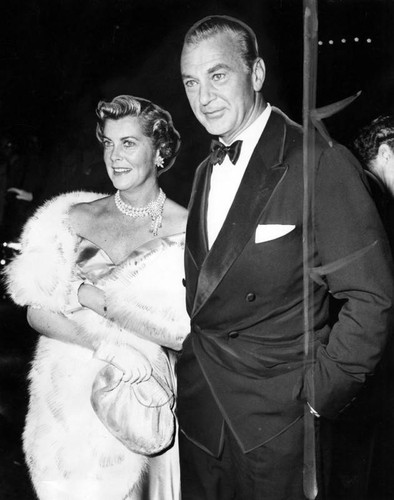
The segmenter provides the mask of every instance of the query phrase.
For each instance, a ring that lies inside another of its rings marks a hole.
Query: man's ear
[[[259,92],[262,88],[265,78],[266,73],[265,64],[262,58],[258,57],[255,61],[253,65],[252,72],[252,77],[253,89],[257,92]]]

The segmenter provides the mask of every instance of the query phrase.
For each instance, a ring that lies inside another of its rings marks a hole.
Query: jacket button
[[[231,338],[237,338],[239,336],[239,332],[237,331],[232,331],[228,333],[228,337]]]
[[[186,286],[186,281],[183,277],[182,282],[182,284],[185,288]]]
[[[251,293],[253,292],[249,293],[248,293],[245,298],[246,301],[251,302],[255,300],[256,298],[256,297],[255,293]]]

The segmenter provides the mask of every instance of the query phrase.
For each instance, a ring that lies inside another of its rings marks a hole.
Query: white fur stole
[[[90,404],[91,388],[97,374],[106,363],[92,357],[92,351],[74,344],[66,344],[41,335],[30,374],[30,400],[24,435],[24,449],[32,480],[40,500],[100,500],[133,498],[133,492],[147,464],[146,457],[133,454],[105,429],[95,414]],[[133,252],[128,259],[96,284],[105,291],[108,304],[108,313],[117,323],[108,320],[85,308],[71,316],[78,325],[82,336],[86,332],[108,342],[131,345],[143,352],[157,369],[162,368],[163,352],[162,347],[142,338],[145,334],[151,338],[161,339],[172,338],[179,347],[189,330],[189,321],[185,307],[185,290],[182,284],[183,272],[183,234],[151,241]],[[44,308],[56,312],[62,312],[66,305],[70,282],[73,276],[78,247],[78,238],[70,226],[68,216],[71,206],[76,203],[93,201],[104,196],[96,193],[73,192],[59,196],[43,205],[26,224],[21,237],[22,251],[7,267],[5,272],[9,294],[17,304]],[[167,373],[174,382],[173,373]]]
[[[63,311],[68,293],[74,267],[78,241],[78,237],[70,227],[68,214],[72,205],[83,202],[88,202],[106,196],[102,194],[83,192],[73,192],[61,195],[48,201],[35,212],[25,225],[20,238],[21,247],[21,253],[14,258],[5,270],[6,285],[12,299],[17,304],[23,306],[30,305],[47,309],[57,312]]]

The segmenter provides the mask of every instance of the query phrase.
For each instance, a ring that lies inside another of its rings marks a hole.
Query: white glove
[[[102,342],[94,354],[95,358],[105,361],[111,364],[123,372],[123,381],[129,381],[132,383],[146,381],[151,377],[152,371],[152,366],[146,356],[136,349],[128,345],[123,344],[119,345],[106,342]]]

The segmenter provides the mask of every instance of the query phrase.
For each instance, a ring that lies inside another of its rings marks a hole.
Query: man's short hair
[[[218,34],[225,33],[229,33],[234,36],[239,45],[241,56],[246,65],[247,69],[251,70],[256,59],[259,55],[259,50],[256,35],[250,27],[238,19],[223,15],[207,16],[200,20],[191,27],[186,34],[184,40],[184,45],[191,45],[198,44],[202,41],[209,39]]]
[[[380,116],[376,118],[369,124],[363,127],[354,141],[353,146],[354,151],[365,167],[368,167],[373,160],[377,157],[380,145],[387,144],[394,152],[394,116],[390,115],[386,116]]]

